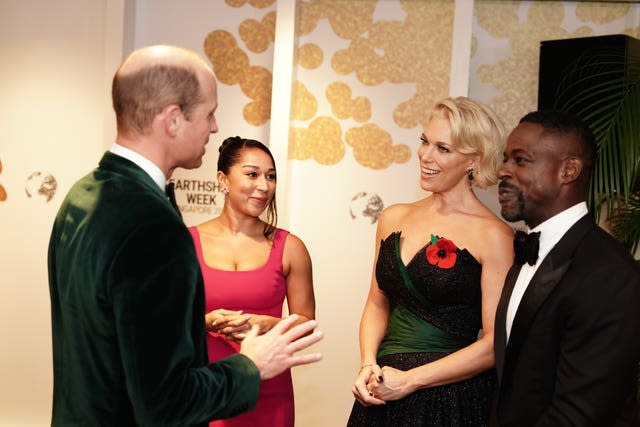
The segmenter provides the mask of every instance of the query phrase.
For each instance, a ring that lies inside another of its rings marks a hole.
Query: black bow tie
[[[174,187],[175,187],[175,183],[174,182],[170,182],[166,185],[165,190],[165,192],[171,204],[178,213],[180,213],[180,211],[176,201]]]
[[[540,232],[533,232],[528,234],[524,231],[518,230],[515,235],[514,241],[515,261],[518,265],[522,265],[526,262],[530,265],[534,265],[538,258],[539,242]]]

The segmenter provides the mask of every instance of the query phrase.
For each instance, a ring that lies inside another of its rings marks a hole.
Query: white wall
[[[118,15],[122,2],[110,0],[98,1],[71,0],[50,2],[44,1],[3,0],[0,6],[0,123],[0,159],[2,166],[0,181],[8,196],[0,205],[0,340],[0,426],[41,426],[50,424],[52,385],[52,363],[49,297],[47,280],[46,251],[52,221],[63,197],[71,184],[95,165],[114,126],[109,110],[109,80],[114,71],[112,64],[120,62],[119,50],[123,33]],[[25,188],[29,176],[34,172],[49,173],[57,180],[57,191],[51,200],[36,194],[28,198]]]

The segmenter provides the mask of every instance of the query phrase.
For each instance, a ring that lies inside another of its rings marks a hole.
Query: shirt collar
[[[134,163],[146,172],[164,193],[167,179],[161,169],[151,161],[139,153],[121,145],[114,143],[110,150],[113,153],[129,160]]]
[[[540,239],[539,256],[539,260],[543,259],[568,230],[581,218],[588,213],[586,202],[582,201],[548,219],[534,228],[529,230],[529,232],[541,232]]]

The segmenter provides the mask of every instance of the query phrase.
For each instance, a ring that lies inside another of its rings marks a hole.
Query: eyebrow
[[[242,168],[247,168],[260,169],[260,167],[255,165],[247,164],[245,165],[243,165]],[[270,168],[266,170],[269,171],[275,171],[275,168]]]
[[[426,141],[430,144],[434,144],[438,145],[442,147],[451,148],[453,148],[453,144],[454,143],[441,141],[437,139],[434,141],[432,141],[423,134],[419,136],[421,140],[422,139]]]
[[[505,156],[522,155],[522,154],[530,156],[533,154],[531,152],[522,148],[517,147],[510,150],[506,150],[506,148],[503,152],[504,157]]]
[[[422,139],[430,143],[433,143],[451,147],[453,146],[453,144],[445,142],[445,141],[438,140],[432,141],[427,138],[425,134],[421,134],[420,140],[421,139]]]

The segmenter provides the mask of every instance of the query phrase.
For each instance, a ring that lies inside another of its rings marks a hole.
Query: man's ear
[[[172,104],[167,106],[162,110],[161,114],[163,117],[163,121],[165,128],[165,130],[170,136],[175,137],[178,133],[178,131],[182,123],[182,112],[179,106],[175,104]]]
[[[563,161],[561,168],[561,182],[566,183],[572,182],[577,179],[580,175],[583,169],[583,164],[582,160],[576,157],[569,157]]]

